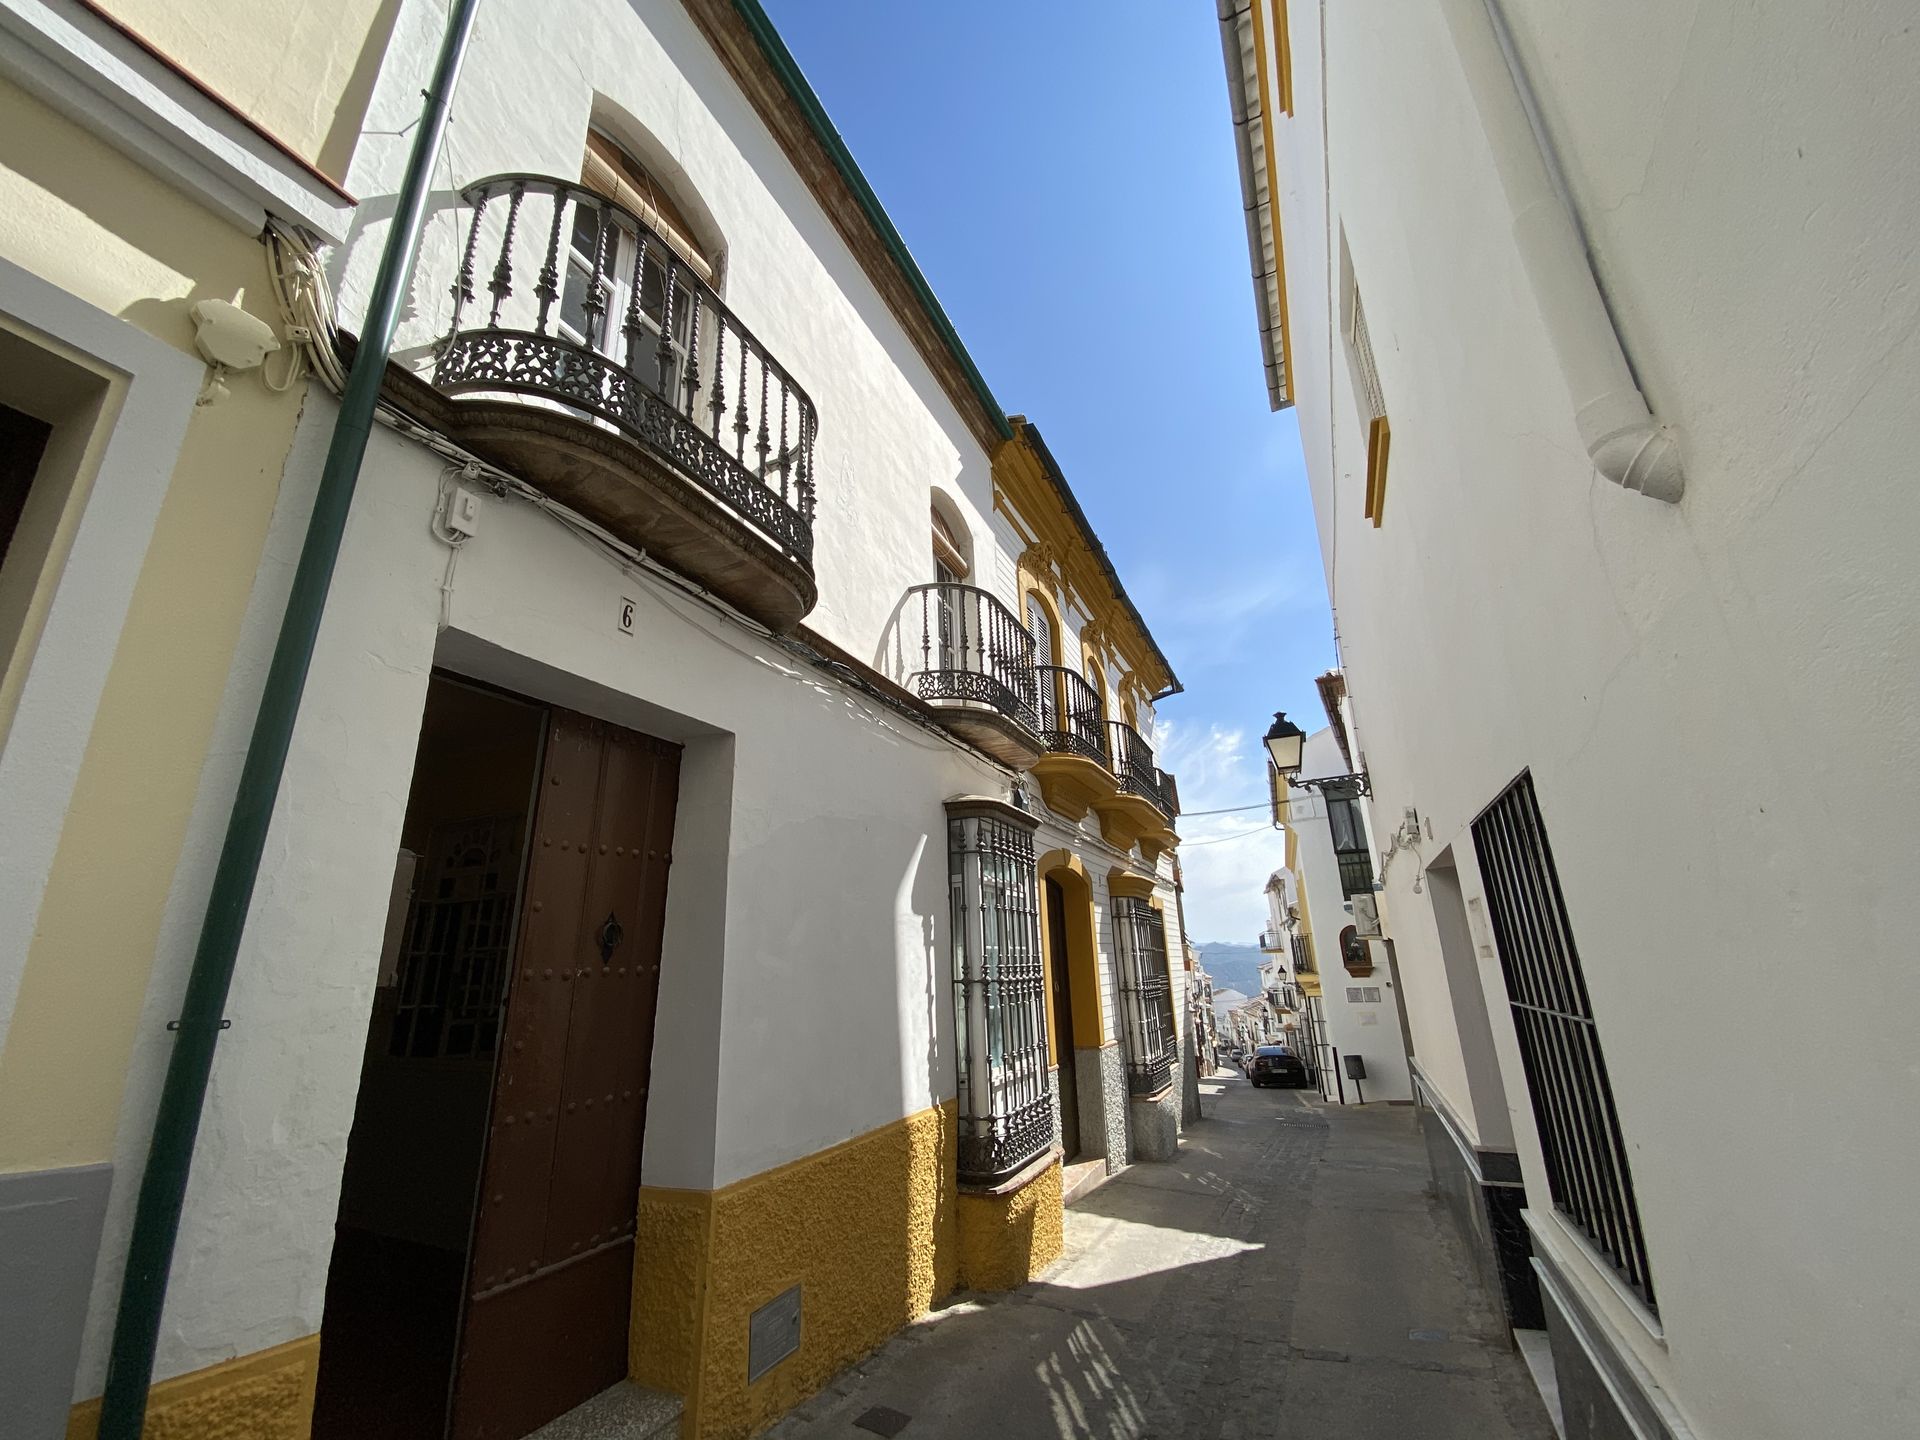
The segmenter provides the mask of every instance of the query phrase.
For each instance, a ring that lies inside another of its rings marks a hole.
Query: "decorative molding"
[[[346,238],[355,200],[237,110],[108,17],[77,0],[0,0],[0,72],[87,130],[247,232],[258,234],[270,215],[302,227],[325,242],[337,244]]]

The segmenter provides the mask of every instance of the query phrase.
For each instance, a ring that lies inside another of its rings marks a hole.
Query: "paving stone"
[[[848,1440],[873,1431],[862,1419],[881,1410],[912,1418],[906,1440],[1080,1440],[1251,1440],[1309,1434],[1370,1440],[1552,1440],[1553,1431],[1527,1373],[1429,1190],[1424,1148],[1408,1110],[1328,1107],[1297,1092],[1252,1091],[1242,1080],[1217,1079],[1203,1119],[1188,1126],[1173,1161],[1124,1169],[1069,1209],[1063,1259],[1039,1281],[1007,1296],[967,1297],[923,1319],[840,1382],[846,1393],[821,1395],[768,1432],[772,1440]]]

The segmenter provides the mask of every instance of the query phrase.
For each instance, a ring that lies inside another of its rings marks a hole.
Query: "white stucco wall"
[[[1286,824],[1296,835],[1299,879],[1306,893],[1323,996],[1325,1042],[1336,1048],[1343,1068],[1346,1055],[1357,1054],[1364,1058],[1367,1075],[1357,1096],[1352,1081],[1343,1079],[1345,1100],[1350,1104],[1363,1096],[1366,1103],[1412,1099],[1411,1083],[1399,1021],[1399,997],[1380,945],[1372,945],[1373,973],[1364,977],[1350,976],[1342,962],[1339,940],[1342,929],[1353,923],[1350,903],[1343,897],[1324,799],[1318,792],[1293,791]],[[1345,774],[1346,766],[1331,727],[1309,735],[1303,750],[1302,778]],[[1377,987],[1379,1001],[1349,1000],[1348,987]],[[1326,1093],[1339,1099],[1343,1091],[1328,1077],[1323,1077]]]
[[[807,624],[854,655],[878,664],[883,632],[907,587],[931,580],[927,501],[934,486],[962,503],[976,546],[976,573],[996,574],[987,546],[992,503],[988,458],[834,227],[680,5],[669,0],[495,0],[481,10],[461,79],[409,311],[395,343],[399,356],[425,369],[450,320],[452,284],[469,214],[456,203],[459,187],[501,171],[578,177],[590,117],[612,112],[636,147],[644,140],[678,167],[689,207],[706,210],[725,245],[723,300],[808,391],[819,411],[815,566],[820,599]],[[396,133],[416,119],[444,19],[444,7],[426,0],[405,0],[347,183],[363,201],[350,254],[336,262],[346,327],[356,329],[371,285],[409,139]],[[537,263],[523,268],[521,291],[529,290]]]
[[[1912,564],[1920,495],[1911,481],[1920,378],[1914,236],[1920,233],[1920,86],[1909,4],[1870,0],[1837,17],[1823,6],[1509,0],[1504,6],[1565,168],[1632,362],[1656,414],[1678,428],[1689,480],[1677,506],[1625,493],[1593,475],[1513,244],[1506,207],[1441,7],[1330,6],[1291,4],[1296,119],[1283,122],[1285,233],[1300,419],[1335,609],[1382,825],[1417,807],[1434,837],[1386,879],[1417,1054],[1465,1115],[1464,1071],[1445,1059],[1452,1023],[1420,867],[1450,849],[1471,915],[1482,898],[1467,825],[1524,768],[1534,776],[1627,1140],[1666,1338],[1658,1342],[1589,1267],[1582,1292],[1702,1437],[1902,1433],[1912,1425],[1910,1358],[1920,1347],[1920,1257],[1897,1222],[1920,1174],[1907,1134],[1920,1092],[1907,1026],[1920,992],[1906,946],[1920,911],[1900,853],[1920,736],[1920,571]],[[1342,233],[1362,289],[1394,435],[1383,526],[1362,518],[1363,439],[1338,336],[1328,342]],[[1831,965],[1859,1003],[1820,1007],[1796,1037],[1812,1064],[1784,1083],[1768,1035],[1779,997]],[[1549,1195],[1494,961],[1481,965],[1531,1204],[1544,1211]]]

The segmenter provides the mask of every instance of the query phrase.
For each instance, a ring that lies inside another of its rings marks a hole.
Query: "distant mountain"
[[[1250,996],[1258,996],[1261,991],[1259,968],[1265,957],[1257,946],[1245,944],[1195,942],[1201,964],[1212,978],[1216,991],[1230,987],[1241,991]]]

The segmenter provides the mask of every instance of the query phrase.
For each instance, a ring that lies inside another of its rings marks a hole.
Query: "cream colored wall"
[[[336,180],[344,177],[399,0],[208,0],[100,0],[98,5],[294,151]]]
[[[305,386],[274,396],[253,377],[237,377],[226,400],[194,413],[151,540],[68,810],[0,1061],[0,1171],[103,1161],[111,1152],[127,1065],[160,920]],[[16,88],[0,81],[0,255],[183,352],[192,350],[191,303],[243,294],[248,309],[272,320],[261,245]]]

